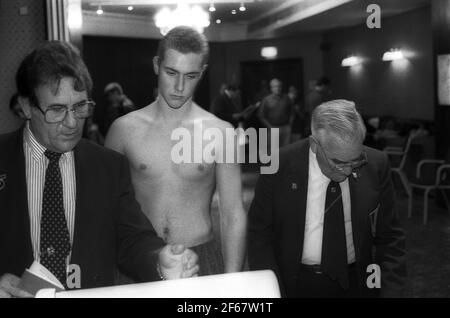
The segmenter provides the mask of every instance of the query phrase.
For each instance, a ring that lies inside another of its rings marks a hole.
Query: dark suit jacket
[[[261,175],[256,186],[255,195],[249,213],[249,236],[248,249],[250,270],[266,269],[272,269],[277,275],[284,295],[289,297],[295,294],[298,267],[301,262],[304,237],[308,182],[309,158],[309,141],[305,139],[284,148],[280,151],[280,164],[278,172],[272,175]],[[393,207],[394,199],[389,164],[385,155],[379,151],[366,147],[369,163],[361,169],[358,179],[349,176],[349,185],[351,200],[351,218],[357,270],[362,296],[371,296],[375,293],[366,287],[366,280],[370,273],[366,273],[367,266],[373,263],[381,266],[381,293],[385,296],[399,296],[406,275],[405,258],[405,237]]]
[[[81,272],[81,288],[88,288],[113,285],[117,266],[138,281],[158,280],[156,268],[157,252],[164,244],[157,236],[153,228],[141,210],[135,198],[130,178],[128,164],[125,157],[113,151],[95,145],[85,140],[81,140],[74,150],[76,177],[76,203],[74,236],[70,263],[79,265]],[[0,175],[6,175],[4,188],[0,192],[0,274],[11,273],[19,276],[33,263],[33,254],[31,241],[25,170],[25,159],[23,149],[23,129],[12,133],[0,136]]]

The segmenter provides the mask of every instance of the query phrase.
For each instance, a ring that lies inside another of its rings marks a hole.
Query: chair
[[[403,148],[401,147],[397,147],[389,146],[384,148],[383,151],[389,156],[393,156],[399,158],[398,165],[393,165],[392,160],[391,161],[391,171],[399,176],[401,182],[403,186],[408,197],[411,197],[411,190],[409,184],[408,179],[404,170],[408,154],[412,141],[416,135],[412,131],[409,135]]]
[[[450,205],[445,191],[450,189],[450,184],[449,180],[450,172],[450,164],[445,164],[445,160],[425,159],[419,162],[416,169],[415,179],[411,180],[409,185],[411,190],[411,195],[409,196],[408,207],[408,218],[410,218],[412,214],[413,198],[413,191],[415,188],[424,190],[423,222],[424,226],[427,224],[428,216],[428,196],[432,190],[440,190],[444,198],[446,206],[450,214]],[[425,168],[428,168],[428,172],[433,171],[430,173],[424,173]]]

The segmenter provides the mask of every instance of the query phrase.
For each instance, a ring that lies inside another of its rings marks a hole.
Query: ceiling
[[[245,11],[239,11],[240,2],[236,1],[220,2],[212,0],[210,2],[214,4],[216,11],[210,13],[211,21],[216,21],[217,19],[221,19],[222,23],[247,23],[250,21],[280,5],[285,0],[256,0],[249,2],[244,2]],[[82,9],[89,11],[96,11],[99,5],[103,3],[102,10],[106,13],[111,13],[128,14],[153,18],[159,9],[163,7],[175,8],[177,4],[170,4],[164,5],[158,4],[142,5],[144,1],[134,0],[129,1],[125,0],[108,1],[102,0],[82,0]],[[210,7],[209,3],[197,4],[206,10]],[[132,11],[128,11],[128,6],[130,5],[134,6]],[[236,10],[236,14],[231,13],[232,9]],[[148,2],[162,2],[157,0],[153,1]],[[104,3],[115,3],[112,5]],[[174,1],[166,1],[169,3]]]
[[[430,5],[431,0],[297,0],[244,0],[246,10],[242,12],[239,9],[241,0],[178,0],[181,1],[196,2],[207,11],[211,2],[215,5],[216,11],[211,13],[211,23],[215,23],[217,19],[221,19],[221,26],[224,27],[235,24],[248,24],[249,38],[268,37],[268,35],[279,36],[300,32],[321,31],[345,27],[364,23],[369,14],[366,10],[367,6],[372,3],[378,4],[381,9],[381,17],[384,18],[406,12],[421,7]],[[100,4],[105,13],[139,16],[152,19],[158,10],[164,6],[175,8],[174,0],[82,0],[82,10],[95,12]],[[128,5],[133,5],[133,11],[128,11]],[[236,15],[231,13],[232,9],[236,10]],[[164,5],[160,2],[172,3]]]

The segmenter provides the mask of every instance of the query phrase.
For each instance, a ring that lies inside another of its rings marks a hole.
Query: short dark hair
[[[203,55],[202,63],[203,65],[207,64],[209,56],[209,46],[207,40],[205,36],[194,29],[186,26],[180,26],[176,27],[169,31],[159,43],[158,47],[157,56],[161,62],[164,58],[165,52],[169,49],[173,49],[180,52],[184,54],[191,53],[199,54]]]
[[[47,41],[38,46],[36,49],[26,56],[20,65],[16,75],[16,83],[19,95],[30,99],[33,105],[37,104],[35,91],[39,85],[55,85],[55,92],[59,88],[60,82],[63,77],[69,77],[73,79],[74,87],[75,91],[86,91],[90,98],[93,87],[92,80],[88,70],[80,55],[79,50],[69,43],[60,41]]]
[[[114,93],[115,92],[121,95],[123,95],[123,90],[120,84],[116,82],[112,82],[108,84],[107,84],[104,89],[104,94],[106,95],[110,93]]]

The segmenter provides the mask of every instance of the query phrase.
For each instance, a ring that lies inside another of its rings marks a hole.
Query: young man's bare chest
[[[124,149],[126,156],[129,158],[133,176],[143,180],[159,182],[166,178],[178,178],[181,180],[198,181],[204,178],[209,178],[214,172],[214,164],[210,164],[203,162],[190,162],[178,163],[172,158],[173,154],[173,149],[178,141],[172,138],[173,129],[159,125],[147,127],[135,131],[126,142]],[[184,150],[191,151],[193,156],[194,148]],[[191,145],[194,145],[193,139]]]

